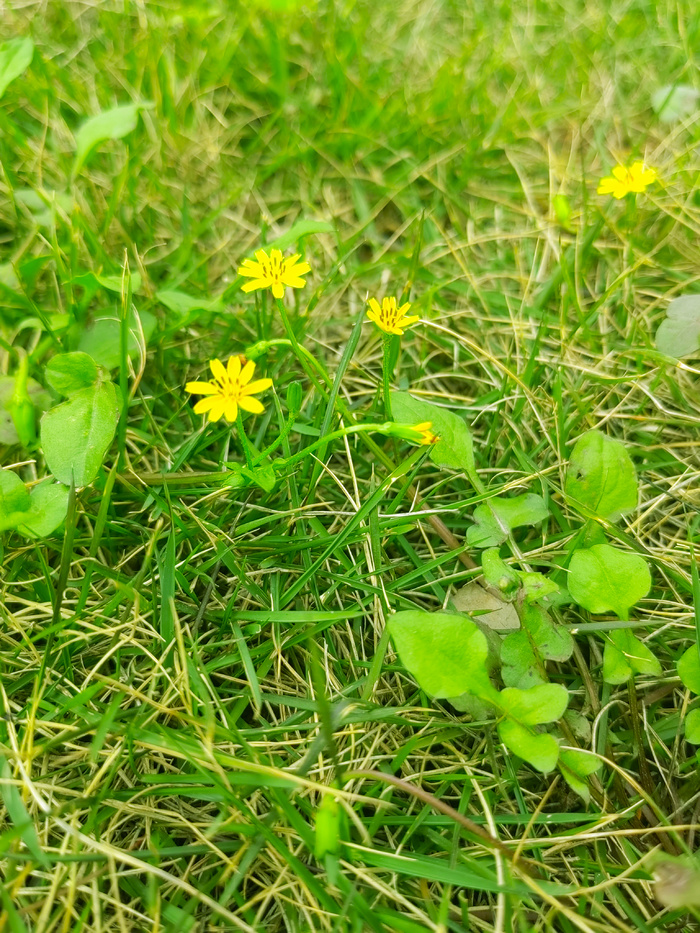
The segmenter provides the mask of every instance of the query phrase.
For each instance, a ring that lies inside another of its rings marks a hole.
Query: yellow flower
[[[285,287],[302,288],[307,283],[300,277],[310,271],[310,265],[306,262],[298,263],[300,253],[284,259],[280,250],[272,249],[269,256],[262,248],[255,253],[256,262],[247,258],[238,269],[238,274],[253,280],[242,285],[242,292],[248,292],[263,288],[271,288],[273,295],[276,299],[283,299]]]
[[[432,422],[428,421],[411,426],[411,429],[416,432],[421,436],[419,442],[422,445],[431,445],[439,441],[439,436],[435,435],[432,430]]]
[[[652,168],[645,166],[644,162],[638,161],[633,163],[629,169],[621,164],[616,165],[612,170],[612,175],[601,179],[597,192],[599,194],[612,194],[614,198],[621,199],[631,192],[644,192],[646,187],[656,181],[658,177],[656,171]]]
[[[210,382],[189,382],[186,386],[186,392],[207,396],[196,403],[193,410],[197,414],[207,414],[208,421],[213,422],[225,417],[227,421],[232,422],[236,420],[239,408],[247,412],[261,413],[264,409],[260,401],[252,396],[269,388],[272,384],[272,380],[268,378],[251,381],[256,364],[240,356],[234,356],[229,359],[226,367],[217,359],[210,361],[210,366],[214,379]]]
[[[384,333],[402,335],[404,330],[420,320],[419,316],[405,316],[411,306],[408,302],[397,308],[397,302],[395,297],[388,298],[384,297],[381,308],[376,298],[369,299],[370,310],[367,311],[367,318],[375,323]]]

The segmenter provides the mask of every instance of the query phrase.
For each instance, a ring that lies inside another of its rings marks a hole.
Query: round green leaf
[[[656,348],[664,355],[678,359],[690,356],[700,356],[700,295],[686,295],[673,299],[667,309],[667,316],[658,328],[656,335]]]
[[[427,693],[438,698],[456,697],[464,693],[472,693],[487,699],[496,693],[490,682],[487,672],[488,643],[485,636],[468,617],[454,613],[431,613],[420,610],[409,610],[396,613],[388,620],[388,628],[402,663]]]
[[[86,353],[78,351],[60,354],[51,359],[46,367],[45,374],[46,380],[53,389],[60,395],[68,396],[97,382],[99,375],[98,367],[93,358]]]
[[[10,470],[2,469],[0,473],[0,531],[16,527],[15,517],[16,513],[24,513],[30,508],[30,497],[23,482],[18,475]]]
[[[582,436],[573,449],[566,475],[565,488],[566,495],[576,500],[602,518],[615,522],[622,513],[637,507],[638,487],[635,469],[623,443],[594,430]]]
[[[568,704],[569,694],[565,687],[559,684],[545,683],[526,689],[521,689],[510,687],[504,688],[499,694],[499,705],[509,718],[517,721],[524,725],[536,725],[552,722],[561,718]]]
[[[113,440],[118,419],[117,397],[114,385],[110,382],[79,390],[67,401],[52,409],[43,416],[41,423],[41,443],[49,469],[59,481],[69,486],[73,480],[76,487],[84,487],[93,481]]]
[[[651,650],[627,629],[619,629],[612,632],[605,646],[603,662],[603,678],[605,682],[613,684],[624,683],[635,673],[659,676],[662,671],[660,663]]]
[[[539,523],[548,517],[549,512],[541,496],[533,493],[526,493],[510,498],[494,498],[476,507],[473,517],[476,524],[467,530],[467,541],[469,545],[477,547],[495,547],[503,542],[514,527]]]
[[[56,483],[42,483],[31,490],[29,508],[17,523],[16,528],[22,533],[34,538],[46,537],[58,528],[65,519],[68,507],[69,491],[67,487]]]
[[[498,731],[502,742],[516,755],[529,763],[538,771],[547,772],[553,770],[557,763],[559,752],[559,747],[553,736],[546,733],[538,733],[519,723],[510,719],[505,719],[498,724]]]
[[[700,709],[696,709],[690,711],[687,715],[685,721],[685,737],[687,741],[693,744],[700,745]]]
[[[697,644],[692,644],[682,656],[678,663],[678,674],[685,687],[694,693],[700,695],[700,655]]]
[[[588,549],[579,549],[574,552],[569,568],[568,587],[571,596],[582,607],[593,613],[615,612],[623,621],[628,619],[630,607],[647,594],[651,586],[651,576],[646,562],[638,555],[621,551],[607,544],[600,544]]]

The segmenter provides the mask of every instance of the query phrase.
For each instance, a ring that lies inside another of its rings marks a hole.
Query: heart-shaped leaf
[[[553,736],[546,733],[539,733],[532,730],[511,719],[504,719],[498,725],[498,731],[502,742],[515,754],[533,766],[536,770],[545,773],[554,769],[557,763],[559,752],[559,747]]]
[[[602,518],[615,522],[623,513],[637,507],[638,487],[635,469],[623,443],[596,430],[588,432],[579,439],[572,452],[566,476],[565,493]]]
[[[389,618],[388,628],[402,663],[427,693],[438,698],[456,697],[464,693],[473,693],[487,700],[497,695],[490,682],[487,671],[488,644],[485,636],[467,616],[445,612],[431,613],[420,610],[408,610],[396,613]]]
[[[628,620],[629,608],[648,593],[651,585],[651,576],[646,562],[638,555],[621,551],[607,544],[602,544],[586,549],[579,549],[574,552],[569,568],[568,587],[572,598],[582,607],[593,613],[615,612],[621,619]]]
[[[45,457],[50,470],[60,482],[69,486],[73,480],[77,488],[91,484],[97,474],[114,437],[118,418],[117,395],[113,383],[104,383],[79,390],[67,401],[48,411],[43,417],[41,423],[41,442]]]

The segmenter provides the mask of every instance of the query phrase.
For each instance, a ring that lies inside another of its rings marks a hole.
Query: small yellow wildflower
[[[435,435],[432,430],[432,422],[428,421],[411,426],[411,430],[419,434],[420,436],[419,444],[424,445],[431,445],[439,441],[439,436]]]
[[[652,168],[645,166],[644,162],[636,161],[628,168],[620,164],[616,165],[612,170],[612,175],[601,179],[597,190],[597,194],[612,194],[614,198],[621,199],[631,192],[644,192],[646,187],[656,181],[658,177],[656,171]]]
[[[395,297],[388,298],[384,297],[381,307],[375,297],[369,300],[370,309],[366,312],[368,319],[372,321],[385,333],[403,335],[404,330],[420,320],[419,316],[406,316],[407,312],[411,306],[408,302],[397,308],[397,302]]]
[[[230,358],[226,367],[217,359],[210,361],[210,366],[214,379],[209,382],[196,381],[187,383],[186,392],[207,396],[195,404],[194,409],[195,414],[207,414],[208,421],[213,422],[225,417],[227,421],[232,422],[236,420],[239,408],[247,412],[261,413],[264,409],[260,401],[252,396],[269,388],[272,384],[272,380],[268,378],[251,381],[255,368],[255,363],[237,355]]]
[[[269,256],[264,250],[260,249],[255,254],[256,261],[246,259],[238,270],[238,274],[253,280],[242,285],[242,292],[248,292],[263,288],[271,288],[274,297],[281,300],[284,296],[285,286],[296,288],[302,288],[307,283],[300,277],[310,271],[310,265],[306,262],[298,263],[300,253],[284,259],[280,250],[272,249]]]

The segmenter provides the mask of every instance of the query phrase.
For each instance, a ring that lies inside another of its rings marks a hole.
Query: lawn
[[[216,931],[372,933],[611,933],[700,930],[700,863],[693,857],[700,821],[700,582],[697,574],[700,381],[700,195],[700,17],[692,0],[457,2],[453,0],[251,0],[247,3],[25,1],[1,6],[0,91],[0,933],[212,933]],[[598,194],[601,179],[638,162],[655,171],[635,193]],[[277,250],[300,263],[280,302],[272,293]],[[406,305],[403,329],[381,315],[385,297]]]

